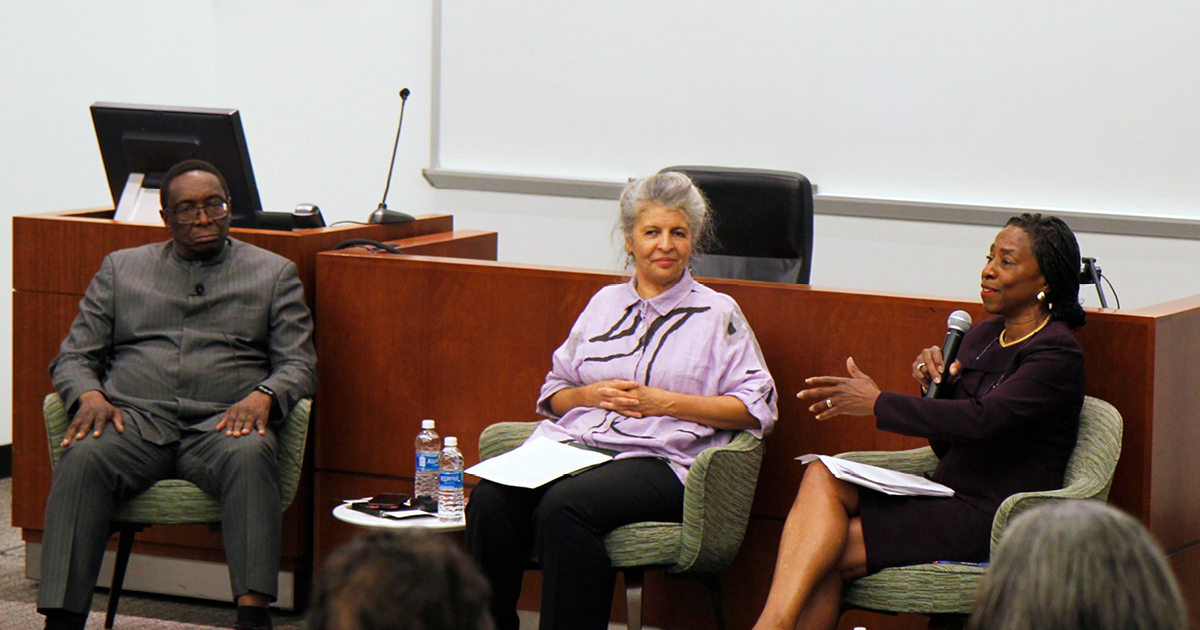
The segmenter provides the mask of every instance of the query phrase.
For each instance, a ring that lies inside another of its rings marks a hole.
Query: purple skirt
[[[859,515],[861,519],[869,573],[875,573],[885,568],[928,563],[939,560],[967,562],[985,562],[989,560],[991,530],[994,515],[978,508],[956,497],[930,497],[894,496],[859,487]]]

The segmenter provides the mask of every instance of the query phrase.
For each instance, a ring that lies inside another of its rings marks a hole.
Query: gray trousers
[[[281,504],[279,476],[276,461],[276,436],[270,428],[262,437],[255,432],[236,438],[214,431],[185,431],[178,442],[160,446],[142,439],[134,423],[128,421],[122,434],[109,422],[99,439],[89,436],[68,445],[54,471],[46,511],[38,602],[38,610],[63,609],[83,614],[89,610],[110,529],[110,520],[116,504],[139,494],[161,479],[176,478],[190,481],[221,502],[222,530],[234,598],[253,591],[277,598],[281,546]]]

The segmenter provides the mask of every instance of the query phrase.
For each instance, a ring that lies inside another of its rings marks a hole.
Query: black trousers
[[[466,549],[490,580],[493,591],[492,612],[498,630],[518,630],[516,609],[524,570],[528,567],[530,550],[536,550],[543,576],[540,630],[567,629],[574,630],[605,629],[608,624],[616,578],[603,544],[603,537],[615,527],[641,521],[678,522],[682,519],[683,486],[665,460],[645,457],[616,460],[536,489],[517,488],[484,481],[472,491],[467,507]]]

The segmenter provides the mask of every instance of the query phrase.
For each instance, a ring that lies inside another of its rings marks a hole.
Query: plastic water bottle
[[[463,477],[464,461],[463,456],[457,447],[457,438],[448,435],[444,440],[444,446],[439,461],[439,482],[438,515],[440,522],[456,522],[463,519],[464,511]]]
[[[429,418],[421,421],[421,430],[416,437],[415,444],[416,459],[414,497],[435,497],[438,492],[439,459],[441,450],[441,446],[438,435],[435,431],[435,422]]]

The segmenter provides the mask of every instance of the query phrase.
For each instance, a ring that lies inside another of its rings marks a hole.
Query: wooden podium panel
[[[398,258],[382,254],[371,256],[328,252],[319,256],[318,277],[318,315],[317,346],[322,362],[322,397],[317,400],[318,414],[330,413],[330,421],[316,424],[316,468],[412,479],[415,454],[413,443],[421,419],[433,418],[440,436],[460,436],[460,447],[468,461],[478,461],[477,438],[480,429],[500,420],[535,420],[534,399],[549,366],[550,351],[566,336],[580,305],[614,277],[598,273],[564,275],[554,271],[525,273],[519,286],[507,280],[505,266],[450,266],[464,274],[432,274],[395,262],[434,260],[421,257]],[[554,300],[526,306],[521,295],[555,296]],[[513,392],[496,398],[496,391]]]
[[[417,257],[402,258],[327,252],[317,256],[318,347],[324,367],[316,435],[316,485],[347,499],[367,495],[380,488],[410,490],[414,463],[413,439],[423,418],[435,418],[440,435],[456,435],[469,465],[478,461],[477,438],[482,429],[495,422],[539,420],[533,408],[553,351],[566,337],[574,320],[596,289],[622,278],[603,272]],[[722,576],[734,627],[749,628],[764,603],[778,543],[779,526],[793,500],[803,472],[796,455],[869,449],[892,450],[922,446],[926,441],[878,431],[871,416],[817,422],[795,397],[807,376],[844,373],[848,355],[885,390],[916,392],[908,370],[919,349],[942,342],[949,313],[964,308],[978,322],[986,316],[979,303],[940,298],[713,279],[704,283],[736,298],[755,332],[778,388],[780,418],[768,442],[748,533],[738,560]],[[1192,420],[1200,390],[1200,371],[1189,369],[1200,352],[1200,301],[1199,297],[1139,311],[1088,311],[1089,323],[1077,335],[1086,355],[1089,394],[1111,402],[1125,417],[1124,445],[1110,501],[1146,522],[1168,550],[1180,550],[1200,540],[1199,458],[1192,455],[1200,430]],[[663,627],[712,628],[712,617],[706,604],[677,606],[678,601],[692,601],[687,581],[666,580],[666,588],[647,588],[646,623]],[[1200,553],[1171,555],[1193,609],[1200,600]],[[327,510],[319,509],[316,522],[318,560],[346,539]],[[913,618],[872,616],[868,627],[911,627]]]
[[[115,222],[111,220],[112,210],[97,209],[72,212],[58,212],[14,217],[13,254],[14,258],[13,289],[19,291],[36,291],[82,295],[105,255],[113,251],[171,239],[166,227]],[[354,238],[387,241],[453,231],[453,218],[448,215],[425,215],[412,222],[382,225],[347,225],[291,231],[279,231],[239,228],[232,228],[229,235],[279,254],[296,263],[310,306],[313,302],[312,291],[316,252],[329,250],[342,241]]]
[[[22,527],[25,541],[39,542],[50,481],[50,467],[41,407],[44,396],[53,390],[47,369],[78,310],[78,303],[103,258],[111,251],[170,239],[170,233],[162,227],[111,222],[112,210],[73,211],[14,217],[13,374],[13,526]],[[496,259],[496,236],[495,232],[453,231],[453,218],[448,215],[425,215],[412,222],[383,225],[351,225],[286,232],[233,228],[230,235],[283,255],[297,264],[310,308],[315,304],[315,254],[352,237],[392,242],[411,252]],[[203,527],[153,527],[138,536],[134,552],[224,562],[222,537]],[[310,471],[303,479],[295,500],[284,516],[283,570],[306,571],[310,564],[312,544],[312,488]]]

